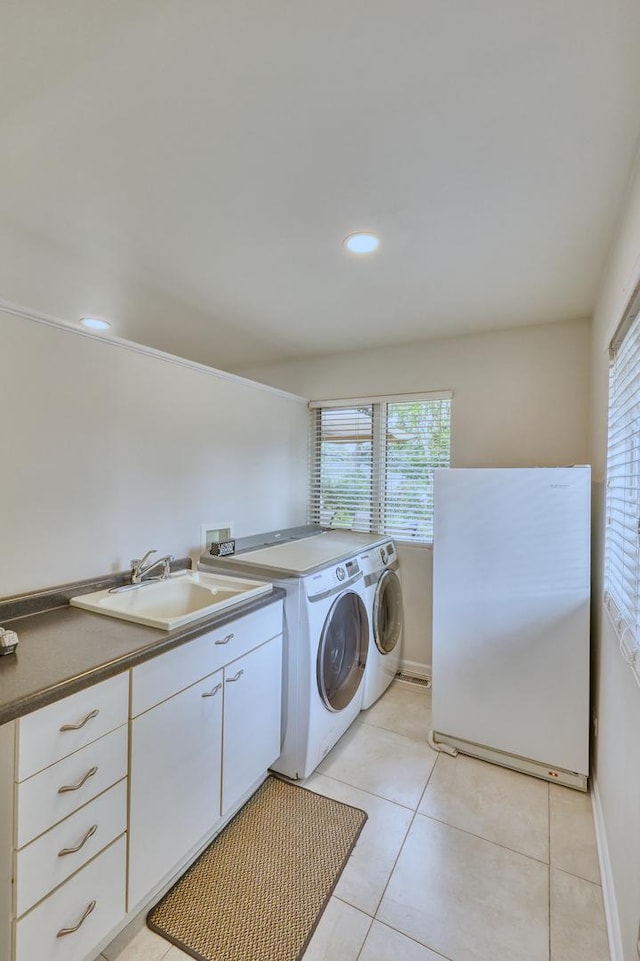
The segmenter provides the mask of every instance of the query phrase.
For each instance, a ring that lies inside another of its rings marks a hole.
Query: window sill
[[[404,549],[408,548],[423,551],[433,551],[433,542],[429,542],[408,540],[400,540],[402,539],[392,537],[393,541],[399,548]]]

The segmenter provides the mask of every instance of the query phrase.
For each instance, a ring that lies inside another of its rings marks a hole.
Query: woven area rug
[[[367,813],[271,776],[148,915],[147,926],[200,961],[294,961],[302,955],[367,818]]]

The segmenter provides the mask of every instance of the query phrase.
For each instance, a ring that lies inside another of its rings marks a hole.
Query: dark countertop
[[[232,608],[174,630],[166,631],[129,622],[65,605],[8,619],[3,611],[19,612],[21,598],[11,598],[11,605],[0,600],[0,624],[19,633],[19,644],[15,654],[0,657],[0,725],[124,671],[153,657],[187,642],[219,626],[259,609],[285,597],[285,591],[275,586],[272,592],[249,600]],[[60,588],[42,593],[38,597],[60,597]],[[88,588],[94,590],[108,583],[93,580]],[[74,586],[68,584],[63,590],[69,597]],[[75,588],[75,594],[89,592]]]

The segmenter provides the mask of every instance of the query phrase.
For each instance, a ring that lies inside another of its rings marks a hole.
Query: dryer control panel
[[[360,556],[359,560],[365,577],[370,574],[376,573],[388,567],[392,567],[397,565],[398,559],[397,550],[393,541],[389,540],[381,545],[370,549]]]
[[[389,566],[397,561],[397,550],[393,541],[390,541],[381,546],[379,550],[381,559],[384,566]]]

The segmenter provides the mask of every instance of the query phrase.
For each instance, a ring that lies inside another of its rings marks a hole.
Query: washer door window
[[[401,584],[396,574],[390,570],[386,570],[379,579],[375,594],[373,612],[373,632],[376,645],[381,654],[385,655],[392,652],[400,640],[403,623],[403,608]]]
[[[334,713],[342,710],[352,701],[360,686],[365,668],[368,646],[368,621],[365,607],[361,598],[355,592],[347,591],[336,599],[330,610],[324,625],[319,645],[317,659],[317,680],[319,693],[325,706]]]

